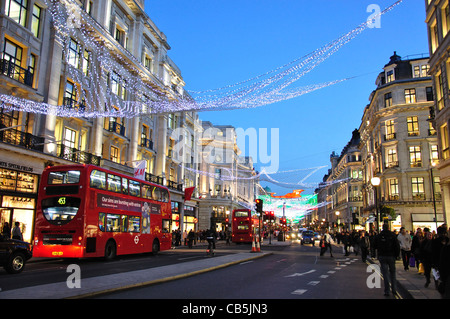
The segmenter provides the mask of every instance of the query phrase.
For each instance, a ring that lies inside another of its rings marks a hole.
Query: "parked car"
[[[301,245],[308,244],[312,244],[314,247],[314,242],[316,238],[315,235],[316,234],[312,231],[304,231],[302,232]]]
[[[0,234],[0,265],[3,266],[8,273],[15,274],[20,273],[24,268],[26,263],[32,256],[32,249],[31,244],[23,241],[7,238]]]

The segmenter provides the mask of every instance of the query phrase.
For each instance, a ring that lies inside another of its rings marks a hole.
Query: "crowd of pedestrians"
[[[389,295],[390,290],[396,294],[396,273],[395,264],[396,260],[401,260],[404,271],[410,271],[411,268],[416,268],[418,273],[424,275],[425,281],[424,287],[428,288],[433,281],[434,283],[434,288],[440,292],[443,298],[450,299],[450,248],[449,233],[447,224],[442,224],[435,233],[428,228],[419,228],[414,232],[408,231],[402,226],[399,232],[389,230],[388,224],[384,224],[382,231],[378,234],[374,231],[366,232],[365,230],[348,232],[346,231],[336,234],[335,238],[338,244],[343,243],[343,253],[348,257],[352,252],[356,255],[360,255],[364,263],[369,255],[373,260],[378,259],[385,283],[385,295]]]
[[[194,231],[192,230],[182,232],[178,229],[172,231],[172,247],[183,246],[187,246],[191,248],[198,243],[206,243],[208,235],[210,230],[204,230]],[[215,232],[214,236],[216,240],[225,240],[227,244],[231,244],[231,230],[222,230],[224,231]]]

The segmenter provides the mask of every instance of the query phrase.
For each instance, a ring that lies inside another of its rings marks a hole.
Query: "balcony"
[[[93,164],[99,166],[101,163],[101,157],[92,154],[87,152],[81,151],[75,148],[67,147],[66,145],[62,144],[58,144],[57,147],[57,157],[65,159],[76,163],[87,164]]]
[[[178,191],[182,192],[183,190],[183,185],[170,180],[168,180],[168,185],[167,185],[169,189],[177,190]]]
[[[109,131],[125,137],[125,128],[122,124],[115,122],[109,122],[108,132]]]
[[[150,150],[153,150],[153,141],[146,138],[141,138],[141,144],[140,146],[144,147]]]
[[[45,138],[32,135],[32,134],[20,131],[16,129],[5,129],[2,131],[0,131],[0,141],[9,144],[23,147],[27,149],[36,151],[43,152],[44,145],[45,141]]]
[[[68,109],[73,109],[79,112],[84,112],[86,108],[86,107],[83,103],[79,103],[71,98],[67,97],[64,97],[63,102],[63,106],[67,108]]]
[[[389,134],[385,134],[384,137],[384,141],[388,141],[391,140],[396,139],[396,133],[393,133]]]
[[[411,168],[421,168],[422,166],[422,162],[420,161],[416,161],[418,162],[411,162],[410,165]]]
[[[412,199],[417,201],[421,200],[419,201],[422,201],[426,200],[426,197],[424,193],[413,193],[412,195]]]
[[[18,65],[10,61],[5,59],[1,59],[0,62],[0,73],[25,85],[31,87],[33,86],[33,81],[34,75],[29,70],[25,69]]]
[[[387,162],[385,165],[386,168],[390,168],[399,167],[399,162],[397,161],[389,161],[391,162]]]
[[[145,176],[146,181],[148,181],[156,184],[163,185],[164,185],[164,179],[162,177],[158,176],[148,173],[146,173]]]

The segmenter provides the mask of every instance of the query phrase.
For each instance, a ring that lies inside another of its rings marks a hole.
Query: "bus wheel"
[[[160,249],[159,241],[156,238],[153,242],[152,247],[152,251],[153,255],[157,255]]]
[[[113,240],[109,240],[106,245],[105,248],[105,259],[106,261],[110,261],[114,259],[116,256],[116,245]]]

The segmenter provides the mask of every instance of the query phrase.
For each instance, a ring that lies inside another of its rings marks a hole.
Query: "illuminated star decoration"
[[[167,89],[169,83],[146,70],[140,61],[119,44],[115,44],[110,40],[105,40],[101,37],[110,33],[82,9],[75,0],[45,0],[49,13],[52,17],[57,41],[62,44],[67,76],[79,85],[75,85],[77,104],[84,107],[74,107],[74,105],[58,106],[4,94],[0,96],[1,107],[10,110],[53,115],[61,117],[83,117],[87,118],[104,117],[121,117],[130,118],[152,114],[186,111],[216,111],[258,107],[290,99],[348,80],[349,78],[300,87],[293,87],[297,81],[335,53],[343,46],[372,25],[371,20],[365,22],[354,29],[322,47],[298,59],[256,77],[217,89],[202,91],[192,91],[187,94],[179,94]],[[71,63],[69,49],[71,39],[75,39],[86,48],[90,66],[87,75]],[[399,0],[378,14],[374,19],[390,11],[403,1]],[[119,96],[117,92],[126,92],[126,94]],[[111,81],[115,87],[106,84]],[[132,96],[134,100],[124,100]],[[115,90],[119,85],[121,90]],[[98,37],[99,31],[103,36]]]

